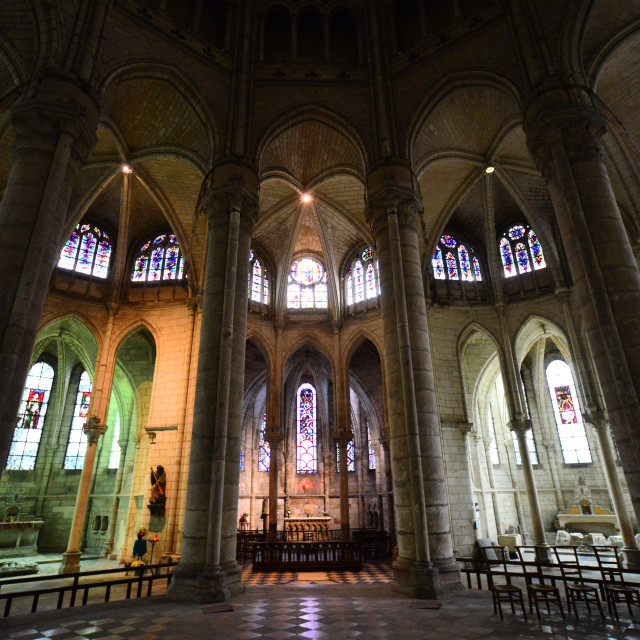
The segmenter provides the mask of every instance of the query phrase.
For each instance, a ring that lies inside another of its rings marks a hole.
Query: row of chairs
[[[602,617],[604,617],[597,586],[586,583],[583,572],[586,567],[580,564],[577,547],[573,546],[555,546],[551,548],[557,561],[557,565],[550,565],[559,569],[559,575],[545,575],[543,569],[544,565],[537,561],[533,564],[525,558],[530,554],[536,559],[536,546],[520,546],[516,548],[525,582],[530,614],[535,606],[537,617],[540,618],[539,604],[544,603],[549,614],[551,605],[557,605],[563,620],[565,616],[559,590],[555,585],[555,580],[561,579],[564,585],[565,595],[568,611],[579,617],[577,603],[584,603],[590,614],[592,604],[597,607]],[[609,546],[592,546],[602,579],[601,582],[609,613],[619,619],[616,605],[624,600],[632,617],[632,605],[640,606],[640,593],[637,587],[625,581],[622,559],[617,548]],[[514,614],[516,604],[521,606],[525,620],[527,619],[522,588],[513,584],[511,575],[508,570],[509,553],[506,547],[498,546],[481,547],[487,570],[489,584],[492,594],[494,613],[498,612],[503,620],[502,603],[509,603]],[[504,582],[496,582],[497,574],[504,578]]]

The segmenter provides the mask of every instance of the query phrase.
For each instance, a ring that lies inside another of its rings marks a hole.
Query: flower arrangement
[[[146,567],[146,563],[144,561],[140,560],[135,560],[130,563],[130,567],[133,568]]]
[[[143,527],[138,530],[137,535],[139,537],[144,537],[147,533],[147,529]]]

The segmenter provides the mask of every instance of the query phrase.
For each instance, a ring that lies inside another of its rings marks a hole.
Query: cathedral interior
[[[77,571],[81,552],[128,560],[139,528],[157,534],[157,555],[178,561],[170,595],[204,602],[226,600],[244,590],[236,557],[237,529],[266,531],[274,540],[289,521],[320,521],[346,541],[356,531],[378,532],[394,546],[393,588],[412,597],[435,597],[464,589],[456,557],[473,555],[477,540],[513,534],[542,549],[554,543],[564,515],[585,516],[582,530],[620,537],[629,565],[640,569],[640,270],[640,1],[508,0],[2,0],[0,10],[0,523],[38,522],[37,551],[61,554],[63,571]]]

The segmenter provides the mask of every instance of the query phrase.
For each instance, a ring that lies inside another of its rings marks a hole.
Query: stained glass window
[[[545,268],[546,264],[543,253],[542,247],[536,234],[528,225],[514,225],[508,229],[501,239],[499,245],[500,253],[504,269],[505,277],[509,277]]]
[[[267,305],[269,301],[269,280],[267,272],[263,264],[259,259],[253,250],[250,250],[249,257],[250,266],[249,271],[249,285],[248,294],[251,301],[261,304]]]
[[[448,278],[451,280],[459,280],[459,276],[457,263],[456,259],[450,251],[446,255],[446,261]]]
[[[81,469],[83,465],[86,451],[87,438],[84,432],[83,427],[87,419],[91,394],[92,384],[88,374],[85,370],[80,377],[74,410],[64,462],[64,469]]]
[[[59,268],[76,272],[102,279],[107,277],[108,269],[112,247],[109,236],[97,227],[85,223],[76,227],[62,250],[58,264]]]
[[[435,278],[443,280],[446,279],[444,264],[442,253],[442,249],[438,246],[435,251],[432,260],[433,269]]]
[[[589,444],[581,414],[572,374],[569,365],[561,360],[554,360],[547,366],[546,375],[564,460],[566,464],[587,463],[592,461]]]
[[[458,252],[459,261],[462,280],[469,281],[474,281],[474,274],[472,271],[471,263],[468,252],[464,245],[460,245]]]
[[[119,442],[120,432],[120,415],[118,411],[113,429],[113,435],[109,459],[108,468],[111,469],[118,469],[120,461],[121,449]]]
[[[258,447],[258,471],[268,472],[270,468],[270,446],[265,438],[266,432],[266,413],[264,413],[262,419],[259,432]]]
[[[296,449],[297,473],[301,474],[310,473],[315,473],[317,470],[317,444],[316,421],[316,394],[315,389],[311,384],[301,384],[297,393],[297,432]]]
[[[346,448],[347,462],[347,472],[355,472],[355,449],[353,440],[350,440],[347,444]],[[340,451],[338,443],[336,443],[336,470],[339,474],[340,470]]]
[[[244,432],[243,432],[241,440],[240,456],[239,465],[240,471],[244,471],[245,461],[245,444],[246,446],[245,436]]]
[[[526,437],[527,447],[529,451],[529,455],[532,465],[537,465],[538,463],[537,451],[532,428],[526,432]],[[512,431],[512,438],[514,445],[514,452],[517,466],[522,464],[519,443],[516,435],[514,431]]]
[[[367,424],[367,437],[368,447],[369,465],[369,469],[374,471],[377,467],[376,454],[372,441],[371,431],[369,426]]]
[[[141,248],[134,262],[134,267],[132,277],[132,282],[155,282],[181,280],[184,276],[184,261],[175,234],[164,234],[157,237],[152,241],[145,243]]]
[[[462,280],[468,282],[481,281],[480,264],[473,249],[459,243],[451,234],[443,234],[435,249],[432,259],[432,266],[435,280]]]
[[[18,470],[34,470],[46,415],[49,398],[54,378],[54,369],[44,362],[39,362],[32,366],[28,374],[18,418],[18,422],[14,431],[7,462],[7,469]]]
[[[287,300],[289,308],[297,309],[328,308],[327,275],[322,265],[317,261],[311,258],[304,258],[294,262],[292,266],[288,277]]]
[[[378,297],[380,293],[378,262],[371,247],[367,247],[359,254],[355,258],[350,265],[345,278],[346,296],[346,302],[347,306],[360,303],[366,300],[372,300]]]

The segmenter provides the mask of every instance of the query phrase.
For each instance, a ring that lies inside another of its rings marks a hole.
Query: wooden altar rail
[[[30,612],[35,613],[44,600],[46,609],[72,607],[78,606],[78,596],[81,595],[81,606],[89,603],[90,590],[93,590],[92,605],[96,600],[95,592],[104,589],[104,602],[141,597],[151,597],[154,582],[166,582],[167,587],[171,583],[173,563],[167,563],[148,565],[141,570],[129,567],[81,572],[70,574],[57,574],[45,576],[33,576],[3,580],[0,584],[4,589],[0,593],[0,603],[4,600],[3,617],[9,617],[14,600],[31,599]],[[51,581],[66,582],[66,584],[29,590],[8,591],[6,587]],[[89,578],[109,575],[113,577],[101,581],[85,580]],[[118,580],[118,574],[126,574]],[[120,585],[123,589],[114,589]],[[135,573],[130,578],[129,572]],[[69,594],[68,602],[64,599]],[[24,608],[17,612],[24,613]]]
[[[255,542],[252,547],[253,554],[252,559],[254,572],[258,571],[335,570],[353,570],[357,571],[363,569],[363,557],[361,544],[357,542],[345,542],[323,541],[321,542]]]

